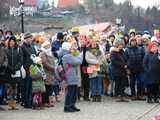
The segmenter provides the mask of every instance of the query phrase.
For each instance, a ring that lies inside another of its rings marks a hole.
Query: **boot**
[[[102,99],[101,95],[98,95],[97,98],[97,102],[101,102],[102,100]]]
[[[55,97],[53,96],[49,96],[49,103],[50,107],[54,107],[55,103]]]
[[[159,103],[159,101],[156,97],[154,100],[154,103]]]
[[[18,108],[16,108],[16,100],[10,100],[8,103],[8,104],[10,108],[10,110],[18,110]]]
[[[151,98],[147,98],[147,103],[153,103],[152,99]]]
[[[93,96],[92,98],[92,102],[96,102],[96,96]]]
[[[60,102],[59,97],[58,95],[56,96],[55,97],[56,102]]]

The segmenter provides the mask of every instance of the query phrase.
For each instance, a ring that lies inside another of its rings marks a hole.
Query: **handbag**
[[[11,74],[11,78],[20,78],[21,76],[21,72],[22,71],[18,70],[14,73],[16,74]]]
[[[21,66],[20,70],[18,70],[14,73],[16,74],[11,74],[11,78],[23,78],[23,80],[26,76],[26,72],[23,66]]]
[[[23,66],[21,66],[21,76],[24,80],[26,77],[26,72]]]

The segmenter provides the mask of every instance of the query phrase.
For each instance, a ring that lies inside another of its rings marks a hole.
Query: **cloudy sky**
[[[152,6],[156,4],[160,3],[160,0],[131,0],[133,5],[136,6],[140,6],[144,8],[147,8],[148,6]],[[115,4],[116,3],[124,2],[126,0],[114,0]]]

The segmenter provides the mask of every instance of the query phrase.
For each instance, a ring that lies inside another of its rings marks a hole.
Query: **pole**
[[[23,4],[21,4],[21,32],[24,33],[24,21],[23,8]]]

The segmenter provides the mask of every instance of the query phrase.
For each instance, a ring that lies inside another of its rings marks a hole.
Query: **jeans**
[[[4,97],[5,95],[5,84],[0,84],[0,97]]]
[[[26,106],[32,106],[32,77],[31,79],[30,75],[27,75],[25,79],[23,79],[23,91],[22,95],[23,97],[22,98],[23,102],[25,105]]]
[[[139,96],[142,96],[144,92],[144,74],[143,73],[139,73],[137,74],[131,74],[130,76],[130,80],[131,94],[133,96],[137,96],[135,95]],[[137,95],[136,92],[136,88],[135,88],[137,85]]]
[[[78,89],[77,85],[68,85],[67,89],[66,93],[67,91],[65,98],[65,106],[63,107],[68,108],[69,108],[73,106],[75,106],[77,98]]]
[[[92,78],[91,77],[90,82],[91,96],[101,95],[102,93],[102,78],[100,77],[94,77],[96,78]]]

